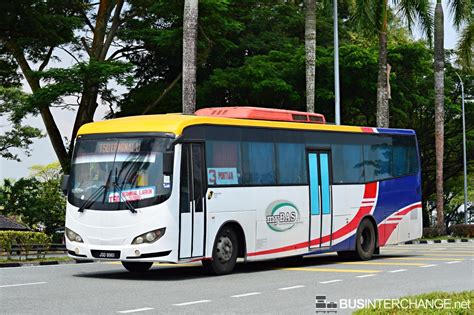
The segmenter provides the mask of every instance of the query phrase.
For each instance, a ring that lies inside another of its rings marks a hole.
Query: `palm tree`
[[[435,98],[434,102],[435,120],[435,144],[436,166],[436,200],[437,222],[437,226],[440,233],[444,235],[444,208],[443,168],[444,150],[444,15],[441,0],[437,0],[435,11],[434,26],[434,84]]]
[[[377,126],[386,128],[389,127],[389,103],[387,59],[387,38],[388,22],[390,15],[390,5],[392,6],[396,14],[406,21],[410,31],[414,23],[418,21],[424,33],[431,39],[432,27],[432,13],[430,7],[429,0],[392,0],[390,4],[388,0],[355,0],[354,5],[354,19],[362,30],[370,34],[378,36],[378,44],[379,48],[378,63],[377,96],[377,111],[376,118]]]
[[[444,14],[441,0],[437,0],[435,11],[434,28],[435,35],[434,38],[434,79],[435,101],[434,105],[435,115],[435,143],[436,165],[436,197],[437,225],[439,232],[445,234],[444,215],[444,198],[443,175],[444,143]],[[453,24],[458,30],[464,22],[469,22],[462,34],[461,40],[459,44],[461,56],[464,56],[466,65],[470,65],[472,61],[472,45],[474,38],[474,26],[472,26],[472,0],[450,0],[449,3],[451,12],[453,16]]]
[[[315,69],[316,47],[316,0],[305,0],[305,38],[306,72],[306,106],[307,112],[314,112],[315,108]]]
[[[183,113],[187,114],[191,114],[195,112],[196,102],[196,53],[197,41],[198,19],[198,0],[185,0],[183,22],[183,69],[182,74],[183,78],[182,83],[182,101]]]

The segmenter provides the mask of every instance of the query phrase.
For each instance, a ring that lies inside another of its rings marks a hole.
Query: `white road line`
[[[364,275],[356,276],[356,278],[363,278],[372,277],[376,275],[374,274],[368,274]]]
[[[343,280],[337,279],[336,280],[322,281],[318,283],[323,284],[327,284],[336,282],[340,282]]]
[[[459,263],[462,261],[448,261],[450,262],[446,262],[446,264],[450,264]]]
[[[419,266],[422,268],[427,268],[437,266],[436,264],[431,264],[427,265]]]
[[[1,285],[0,288],[15,287],[22,286],[37,285],[41,284],[45,284],[47,282],[36,282],[32,283],[28,283],[18,284],[5,285]]]
[[[281,290],[281,291],[294,289],[306,287],[303,285],[295,285],[297,286],[286,287],[280,288],[277,290]]]
[[[390,273],[396,273],[405,271],[408,269],[400,269],[396,270],[388,271]]]
[[[211,300],[197,300],[199,301],[194,301],[181,303],[173,304],[175,306],[183,306],[196,304],[205,303],[211,302]]]
[[[262,293],[260,292],[250,292],[252,293],[248,293],[236,295],[231,296],[231,297],[236,298],[251,296],[255,295],[259,295]]]
[[[137,309],[127,310],[122,311],[118,311],[117,313],[121,313],[123,314],[139,312],[152,310],[155,308],[141,308]]]

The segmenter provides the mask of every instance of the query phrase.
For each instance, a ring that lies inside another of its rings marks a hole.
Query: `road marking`
[[[5,285],[1,285],[0,288],[15,287],[21,286],[38,285],[47,283],[45,282],[35,282],[33,283],[29,283],[17,284]]]
[[[387,271],[390,273],[396,273],[405,271],[408,269],[397,269],[399,270],[395,270]]]
[[[445,263],[448,264],[460,263],[460,261],[450,261],[448,262]]]
[[[465,259],[461,258],[451,258],[453,259],[447,258],[429,257],[422,257],[424,258],[416,257],[391,257],[385,259],[396,260],[433,260],[444,261],[448,261],[457,260],[462,261]]]
[[[343,262],[338,264],[349,265],[391,265],[410,266],[422,266],[426,264],[420,263],[414,263],[394,262],[375,262],[369,261],[371,262]]]
[[[181,303],[173,304],[175,306],[183,306],[196,304],[205,303],[211,302],[211,300],[197,300],[199,301],[194,301]]]
[[[282,291],[286,290],[290,290],[300,288],[306,287],[303,285],[297,285],[295,286],[281,288],[277,289]]]
[[[356,278],[363,278],[372,277],[376,275],[374,274],[368,274],[364,275],[356,276]]]
[[[299,268],[295,267],[293,268],[282,268],[279,270],[299,271],[321,272],[327,272],[354,273],[376,273],[381,271],[379,270],[374,270],[354,269],[345,269],[325,268],[305,268],[307,267]]]
[[[141,308],[137,309],[127,310],[122,311],[118,311],[117,313],[121,313],[123,314],[139,312],[152,310],[155,308]]]
[[[332,280],[319,282],[321,284],[326,284],[338,282],[340,282],[343,280],[337,279],[336,280]]]
[[[440,254],[434,253],[436,254],[421,254],[421,256],[444,256],[461,257],[474,257],[474,255],[472,254],[452,254],[448,253],[444,254]]]
[[[259,295],[262,293],[260,292],[253,292],[249,293],[241,294],[231,296],[231,297],[236,298],[251,296],[255,295]]]
[[[437,265],[434,264],[431,264],[422,266],[419,267],[426,268],[437,266]]]

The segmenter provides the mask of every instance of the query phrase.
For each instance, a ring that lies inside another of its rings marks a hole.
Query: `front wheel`
[[[203,260],[202,263],[204,268],[206,272],[218,275],[222,275],[231,273],[235,267],[237,258],[238,250],[238,243],[236,234],[231,227],[224,227],[217,235],[213,249],[212,256],[212,260]]]
[[[122,264],[128,271],[133,272],[144,272],[150,269],[153,264],[152,262],[128,262],[122,261]]]

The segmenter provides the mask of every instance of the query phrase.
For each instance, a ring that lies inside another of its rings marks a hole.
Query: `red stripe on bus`
[[[366,133],[374,133],[374,128],[368,127],[361,127],[362,131]]]

